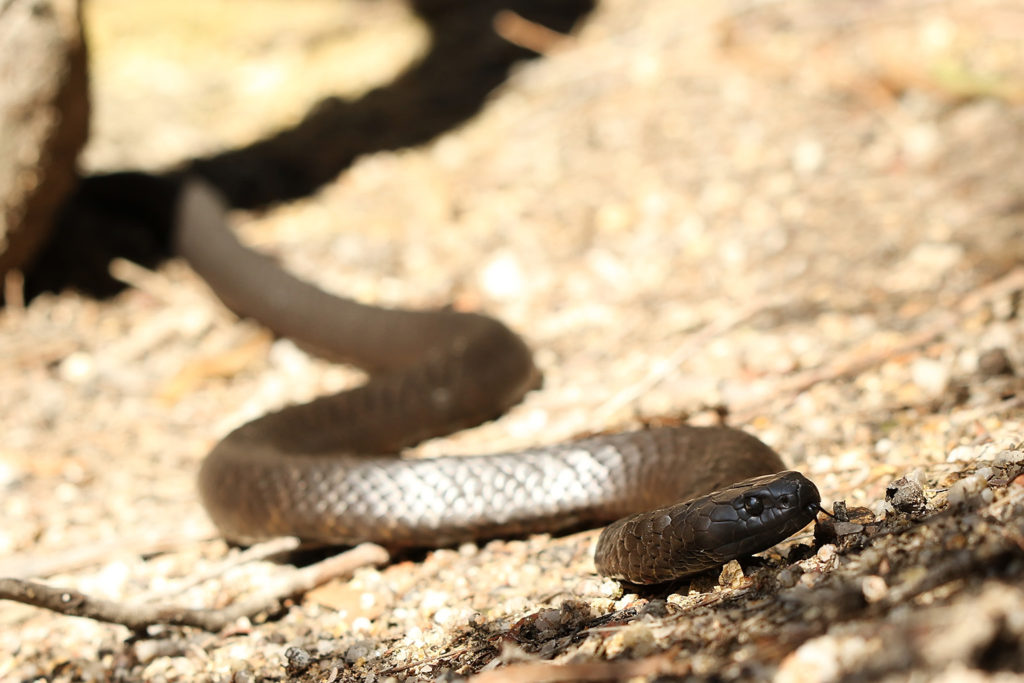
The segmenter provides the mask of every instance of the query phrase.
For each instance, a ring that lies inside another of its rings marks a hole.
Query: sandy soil
[[[583,432],[634,426],[643,418],[725,419],[756,434],[817,483],[826,501],[866,508],[853,522],[799,537],[761,559],[658,591],[635,593],[596,575],[589,552],[597,532],[498,541],[420,554],[333,583],[286,604],[279,612],[218,634],[159,627],[140,639],[124,628],[0,603],[0,680],[380,680],[384,679],[601,680],[631,677],[803,681],[886,679],[982,680],[1024,673],[1022,384],[1024,324],[1020,315],[1024,115],[1024,12],[1006,1],[705,3],[602,1],[566,36],[514,15],[499,15],[502,33],[545,54],[519,63],[474,115],[421,135],[430,95],[322,142],[360,150],[348,169],[307,196],[235,215],[244,238],[326,289],[387,305],[441,306],[488,311],[522,333],[535,350],[546,384],[499,421],[422,446],[420,454],[485,452],[564,439]],[[117,261],[112,272],[132,286],[106,301],[64,290],[0,311],[0,496],[0,574],[23,574],[128,603],[166,590],[181,605],[223,606],[290,572],[288,564],[255,561],[174,593],[175,586],[221,563],[227,553],[195,499],[194,471],[217,436],[266,410],[359,383],[360,373],[319,360],[225,311],[186,265],[171,259],[154,272]],[[124,168],[158,170],[248,144],[299,121],[324,96],[359,107],[433,49],[427,24],[403,3],[327,0],[187,3],[91,0],[88,13],[97,119],[83,165],[92,173]],[[480,51],[441,65],[456,90],[464,70],[499,53]],[[437,20],[472,12],[456,3],[423,2],[420,13]],[[921,506],[892,496],[921,486]]]

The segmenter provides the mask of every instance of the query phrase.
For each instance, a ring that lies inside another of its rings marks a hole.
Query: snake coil
[[[395,455],[404,447],[497,417],[540,382],[526,343],[501,323],[487,316],[449,311],[410,311],[369,306],[325,292],[288,274],[270,259],[243,246],[228,228],[226,201],[207,183],[191,178],[182,189],[175,226],[175,247],[228,307],[326,357],[353,363],[370,371],[370,380],[360,387],[267,414],[227,434],[204,460],[199,477],[200,497],[212,520],[228,539],[242,543],[284,534],[336,545],[372,541],[391,547],[435,546],[488,537],[612,523],[600,536],[594,560],[600,573],[637,583],[655,583],[677,578],[774,545],[813,520],[820,498],[813,484],[797,472],[786,472],[780,457],[756,438],[736,429],[682,426],[600,436],[516,453],[410,460]]]

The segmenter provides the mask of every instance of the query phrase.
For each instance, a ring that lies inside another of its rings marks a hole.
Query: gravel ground
[[[505,15],[501,28],[546,53],[519,65],[476,116],[420,145],[365,154],[309,198],[235,216],[246,240],[327,289],[381,304],[488,311],[522,333],[534,349],[546,383],[498,422],[422,445],[417,454],[490,452],[660,419],[725,420],[756,434],[817,483],[827,504],[845,501],[851,520],[811,529],[764,557],[671,587],[637,593],[595,575],[590,552],[597,532],[498,541],[407,556],[292,600],[276,613],[217,633],[154,627],[147,635],[11,603],[0,604],[0,680],[373,680],[394,679],[569,680],[712,678],[719,680],[989,680],[1024,673],[1024,510],[1022,273],[1024,98],[1024,11],[995,1],[702,3],[603,1],[566,37]],[[230,552],[206,520],[193,491],[198,463],[220,434],[270,409],[361,382],[360,372],[323,362],[225,311],[184,264],[172,260],[154,272],[119,261],[112,270],[133,286],[102,302],[67,290],[0,311],[0,491],[3,497],[0,575],[19,573],[128,603],[171,593],[180,605],[218,607],[252,594],[291,571],[289,564],[252,561],[195,586],[174,587],[220,564]],[[246,143],[296,122],[320,97],[366,98],[430,48],[426,30],[403,3],[323,0],[183,3],[92,0],[89,9],[96,115],[87,169],[158,168]]]

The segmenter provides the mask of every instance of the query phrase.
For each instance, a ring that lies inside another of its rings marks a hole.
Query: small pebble
[[[986,491],[991,498],[991,492],[988,488],[988,483],[984,478],[974,475],[964,478],[956,482],[950,489],[947,496],[948,500],[950,506],[959,506],[977,501],[986,502],[984,494]]]
[[[887,485],[885,497],[895,510],[908,514],[921,514],[926,508],[926,501],[921,483],[908,477],[903,477]]]
[[[1021,462],[1024,458],[1024,451],[1018,450],[1003,450],[996,456],[995,461],[996,465],[1012,464]]]
[[[888,585],[883,577],[875,575],[864,576],[861,582],[861,589],[864,596],[868,603],[876,603],[883,599],[888,593]]]
[[[836,536],[840,537],[854,534],[862,532],[864,530],[864,526],[858,523],[844,522],[836,522],[834,525]]]
[[[829,563],[834,559],[837,553],[837,549],[835,545],[831,544],[826,544],[819,549],[816,556],[822,563]]]
[[[957,446],[951,450],[947,458],[947,462],[969,462],[975,460],[978,452],[976,448],[969,446]]]
[[[657,644],[652,629],[645,624],[637,622],[633,623],[617,631],[606,641],[605,652],[608,658],[612,659],[625,654],[629,654],[631,658],[639,658],[657,650]]]
[[[825,151],[823,146],[820,141],[812,139],[806,139],[799,142],[792,151],[792,165],[794,170],[801,175],[811,175],[818,171],[822,166],[825,160]]]
[[[286,661],[286,671],[289,676],[296,676],[302,674],[312,664],[313,659],[309,652],[299,647],[292,646],[287,649],[284,654]]]
[[[984,377],[1006,376],[1007,375],[1011,376],[1015,374],[1014,369],[1004,349],[998,347],[987,350],[978,357],[977,368],[978,374]]]
[[[493,257],[482,269],[480,279],[481,288],[491,297],[500,301],[509,300],[522,295],[525,288],[525,277],[522,266],[516,256],[510,252],[504,252]]]
[[[24,470],[12,461],[8,461],[0,454],[0,489],[14,486],[21,480],[24,474]]]
[[[779,585],[783,588],[791,588],[796,585],[799,577],[802,572],[797,564],[780,571],[776,576],[776,579]]]
[[[813,683],[838,680],[841,672],[839,660],[843,650],[839,642],[831,636],[822,636],[805,642],[782,661],[774,681],[781,683]]]
[[[744,578],[744,573],[742,568],[738,561],[733,560],[723,565],[719,578],[719,584],[724,587],[737,587]]]
[[[95,376],[96,372],[96,364],[93,356],[84,352],[77,351],[66,356],[60,364],[58,369],[59,375],[64,381],[75,384],[81,384]]]
[[[359,642],[347,648],[343,656],[344,660],[350,664],[354,664],[361,660],[367,658],[372,651],[372,644],[367,642]]]
[[[668,604],[666,600],[662,599],[651,599],[640,611],[638,616],[643,616],[647,615],[658,618],[667,616],[668,612]]]
[[[142,664],[148,664],[158,657],[169,657],[180,656],[183,652],[183,645],[181,641],[173,639],[146,639],[137,641],[133,646],[133,650],[136,658]]]
[[[933,397],[938,396],[943,393],[950,380],[950,371],[947,363],[927,358],[918,358],[911,364],[911,374],[913,382],[926,396]]]

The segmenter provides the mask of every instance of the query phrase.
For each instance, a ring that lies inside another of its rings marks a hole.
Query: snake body
[[[637,583],[661,583],[772,546],[813,519],[819,499],[813,484],[795,472],[776,474],[785,468],[777,453],[752,436],[732,428],[680,426],[606,435],[519,452],[470,457],[403,459],[394,455],[404,447],[500,416],[540,382],[527,345],[503,324],[487,316],[449,311],[410,311],[369,306],[325,292],[288,274],[270,259],[243,246],[228,228],[226,203],[214,189],[200,180],[189,180],[181,193],[175,231],[175,248],[235,313],[254,318],[322,356],[359,365],[370,372],[370,379],[360,387],[264,415],[226,435],[205,458],[199,476],[200,497],[212,520],[228,540],[244,543],[284,534],[335,545],[372,541],[391,547],[438,546],[469,540],[616,522],[602,532],[594,559],[600,572]]]

